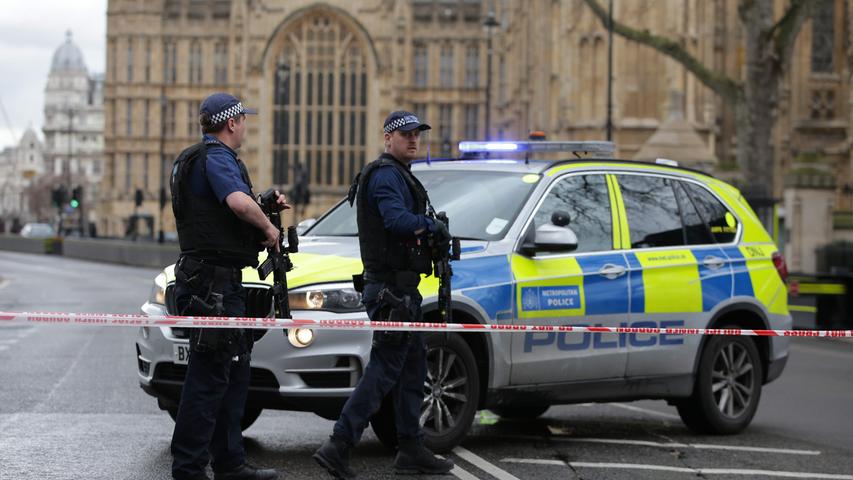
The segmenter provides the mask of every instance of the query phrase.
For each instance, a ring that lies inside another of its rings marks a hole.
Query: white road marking
[[[492,464],[461,446],[458,446],[453,449],[453,453],[480,469],[500,480],[520,480],[520,479]]]
[[[449,472],[461,480],[480,480],[479,478],[458,466],[459,465],[455,465],[453,469]]]
[[[647,414],[664,418],[676,420],[681,420],[679,416],[673,414],[660,412],[648,409],[625,404],[619,403],[610,403],[610,405],[628,410]]]
[[[565,442],[590,443],[646,446],[660,448],[688,448],[697,449],[720,450],[747,451],[761,453],[773,453],[799,455],[820,455],[821,451],[809,450],[802,450],[732,445],[702,444],[679,443],[673,442],[666,443],[661,442],[621,439],[589,438],[569,438],[553,437],[554,440]]]
[[[805,479],[842,480],[853,480],[853,475],[806,472],[798,472],[746,469],[712,468],[700,468],[678,467],[662,465],[612,463],[572,462],[568,463],[558,460],[529,459],[513,458],[504,458],[501,462],[514,463],[567,466],[575,469],[580,468],[619,469],[679,472],[697,475],[734,475]]]
[[[567,463],[561,460],[545,459],[532,459],[510,458],[505,458],[500,461],[502,462],[511,463],[534,464],[543,465],[568,466]]]
[[[468,472],[457,465],[454,465],[453,469],[449,472],[461,480],[480,480],[479,478]],[[435,455],[439,458],[444,459],[446,457],[439,455]]]

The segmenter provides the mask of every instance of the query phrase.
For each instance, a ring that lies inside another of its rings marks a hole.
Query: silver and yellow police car
[[[613,145],[606,142],[538,142],[461,142],[460,152],[476,158],[415,162],[412,169],[425,186],[436,209],[448,212],[451,234],[462,239],[462,259],[453,262],[453,322],[511,325],[544,325],[780,329],[790,329],[784,258],[738,189],[701,172],[666,164],[611,160]],[[780,376],[788,357],[788,339],[782,337],[696,336],[560,332],[428,334],[428,372],[421,418],[428,446],[438,451],[449,451],[466,436],[476,412],[484,408],[505,417],[530,418],[543,414],[551,405],[663,398],[675,406],[686,425],[697,432],[735,433],[747,427],[758,409],[762,386]],[[364,370],[371,346],[371,331],[267,330],[253,348],[251,388],[243,423],[247,428],[264,409],[309,411],[335,419]],[[358,246],[355,209],[343,200],[313,224],[300,239],[300,252],[291,256],[296,266],[288,277],[293,318],[331,319],[366,318],[359,294],[353,288],[351,276],[362,271]],[[139,381],[144,391],[157,398],[160,407],[174,416],[186,367],[188,334],[180,328],[141,329],[136,345]],[[270,285],[249,268],[243,272],[251,316],[271,316]],[[175,313],[172,297],[173,266],[156,277],[152,296],[141,308],[148,314]],[[396,442],[391,402],[386,402],[370,423],[381,442],[391,445]],[[437,279],[430,275],[420,283],[426,319],[437,319]],[[538,152],[568,157],[581,156],[570,160],[536,160]]]

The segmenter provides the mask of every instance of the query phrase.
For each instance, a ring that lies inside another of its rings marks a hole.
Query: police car
[[[601,142],[461,142],[460,152],[485,158],[413,163],[413,170],[425,186],[436,209],[448,212],[451,233],[462,239],[462,259],[453,263],[453,322],[466,323],[654,327],[787,329],[792,326],[787,304],[785,261],[738,189],[706,174],[672,165],[601,159],[612,155],[612,144]],[[721,434],[738,432],[748,426],[757,409],[763,385],[780,376],[788,357],[788,339],[779,337],[693,336],[634,334],[539,332],[428,334],[429,368],[421,419],[429,448],[447,452],[467,434],[476,411],[485,408],[504,417],[534,418],[552,405],[662,398],[675,405],[685,424],[695,431]],[[264,408],[309,411],[334,419],[364,370],[371,345],[370,331],[269,330],[257,341],[252,358],[252,381],[243,426],[248,427]],[[354,209],[342,200],[304,233],[289,276],[290,302],[294,318],[334,319],[366,316],[350,276],[362,271]],[[140,385],[174,416],[186,367],[187,332],[178,328],[142,329],[136,345]],[[170,266],[156,278],[151,298],[141,308],[149,314],[175,313],[171,293],[174,272]],[[270,316],[269,285],[250,268],[243,272],[251,316]],[[391,446],[396,442],[391,402],[386,402],[370,423],[381,441]],[[426,319],[437,319],[437,279],[427,276],[421,283]],[[595,157],[551,162],[529,159],[539,152],[585,152]]]

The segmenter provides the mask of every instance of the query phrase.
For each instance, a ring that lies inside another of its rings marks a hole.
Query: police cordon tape
[[[629,327],[582,326],[576,325],[510,325],[488,324],[447,324],[424,322],[373,321],[360,319],[354,314],[350,318],[336,319],[288,319],[237,317],[207,317],[133,314],[82,313],[33,312],[0,312],[0,324],[39,324],[95,326],[202,328],[292,329],[299,328],[341,330],[367,330],[445,332],[560,332],[670,335],[747,336],[808,337],[853,337],[853,330],[783,330]]]

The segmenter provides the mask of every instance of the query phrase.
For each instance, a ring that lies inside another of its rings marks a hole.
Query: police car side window
[[[685,245],[685,237],[679,208],[673,187],[674,181],[666,178],[637,175],[619,175],[618,179],[626,211],[630,232],[630,239],[632,248],[646,248]]]
[[[684,182],[684,186],[687,192],[694,202],[700,214],[708,225],[713,236],[717,243],[729,243],[734,241],[737,231],[737,221],[733,215],[729,212],[728,208],[719,201],[713,194],[703,187],[690,182]]]
[[[699,212],[693,200],[685,191],[685,184],[682,182],[674,182],[674,186],[679,206],[681,210],[687,240],[687,244],[692,245],[713,244],[714,240],[711,234],[710,229],[704,218]]]
[[[590,175],[577,175],[565,177],[557,182],[548,194],[534,217],[534,226],[538,227],[552,223],[552,216],[556,211],[569,214],[569,228],[577,235],[578,247],[574,252],[586,252],[612,250],[612,233],[610,200],[605,176],[600,173]]]

